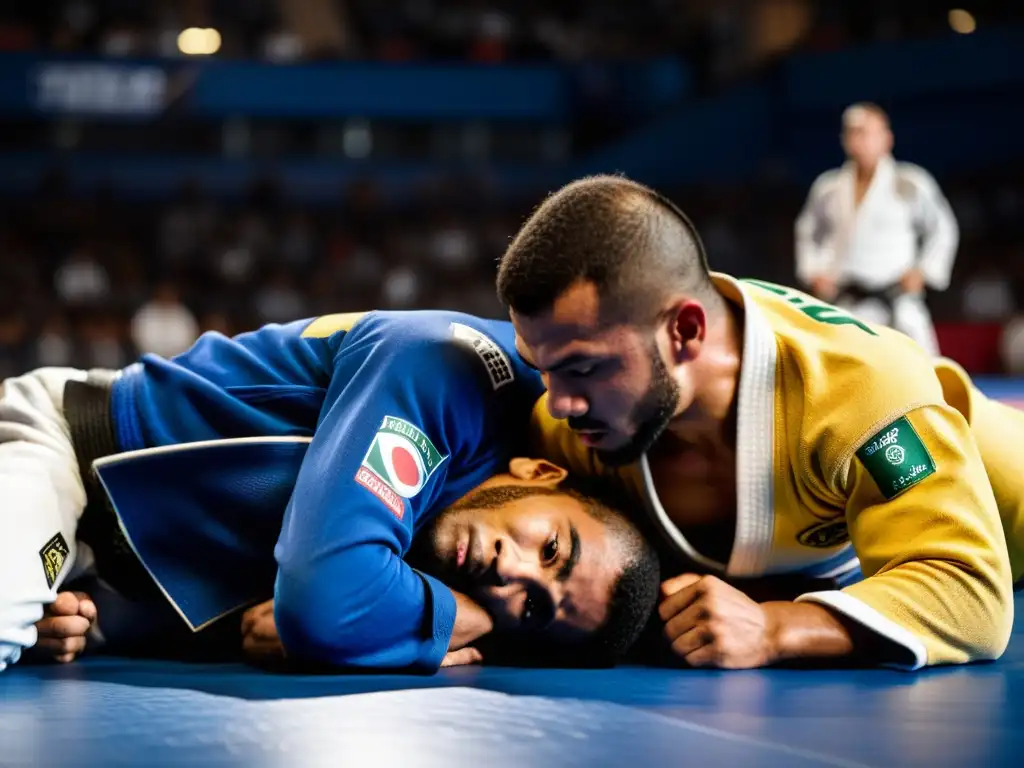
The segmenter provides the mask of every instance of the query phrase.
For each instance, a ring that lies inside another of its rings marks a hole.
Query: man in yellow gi
[[[933,361],[914,341],[889,329],[872,326],[795,290],[709,273],[697,232],[676,206],[650,189],[617,177],[596,177],[573,183],[547,199],[518,233],[501,262],[497,287],[517,329],[517,349],[525,361],[542,372],[549,391],[533,413],[542,453],[575,471],[616,475],[632,490],[673,557],[676,576],[665,582],[659,612],[670,649],[688,664],[735,668],[755,667],[792,659],[845,659],[907,668],[999,658],[1007,644],[1013,620],[1013,582],[1024,574],[1023,414],[984,398],[953,363]],[[782,574],[825,579],[837,585],[782,601],[756,602],[732,585]]]

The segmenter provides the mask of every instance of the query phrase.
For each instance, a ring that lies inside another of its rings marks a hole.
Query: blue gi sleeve
[[[400,344],[361,344],[357,340],[341,347],[321,417],[287,509],[275,554],[278,565],[275,593],[275,617],[282,642],[291,656],[341,666],[436,670],[447,651],[453,631],[456,609],[453,593],[440,582],[411,568],[402,558],[410,545],[417,521],[424,521],[453,491],[466,491],[493,471],[492,466],[478,460],[484,391],[452,347],[426,338]]]

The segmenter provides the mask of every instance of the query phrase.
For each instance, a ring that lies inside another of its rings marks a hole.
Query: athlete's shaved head
[[[499,297],[507,306],[516,329],[518,352],[525,362],[543,372],[548,389],[547,409],[555,418],[564,419],[599,452],[605,464],[629,464],[648,450],[678,413],[693,401],[697,371],[691,364],[699,354],[709,323],[727,315],[726,302],[714,285],[698,233],[684,213],[666,197],[643,185],[617,176],[597,176],[579,180],[557,191],[539,206],[510,245],[501,262],[497,283]]]
[[[596,176],[579,180],[557,191],[540,205],[518,233],[501,260],[497,283],[498,295],[504,305],[518,315],[531,317],[550,309],[557,298],[575,284],[590,283],[598,290],[605,312],[627,314],[633,321],[658,309],[668,294],[680,291],[699,298],[714,297],[704,250],[696,230],[687,217],[668,199],[642,184],[618,176]]]

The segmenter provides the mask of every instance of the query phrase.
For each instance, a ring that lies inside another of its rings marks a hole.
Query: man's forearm
[[[493,621],[488,613],[474,601],[459,592],[453,591],[456,604],[456,619],[448,651],[458,650],[476,641],[493,630]]]
[[[864,652],[869,639],[839,619],[837,615],[823,606],[811,603],[780,602],[765,602],[762,606],[768,616],[774,661],[778,662],[799,659],[825,659],[847,657]]]

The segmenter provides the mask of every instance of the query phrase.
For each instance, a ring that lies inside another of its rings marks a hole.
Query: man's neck
[[[881,158],[873,163],[864,165],[858,163],[854,163],[855,173],[858,182],[863,183],[870,183],[877,170],[881,162]]]
[[[743,348],[743,313],[741,308],[724,300],[721,310],[708,327],[708,334],[697,360],[693,361],[695,392],[693,402],[687,410],[671,422],[659,442],[659,447],[670,451],[677,447],[712,444],[717,447],[734,449],[736,440],[736,403]]]

